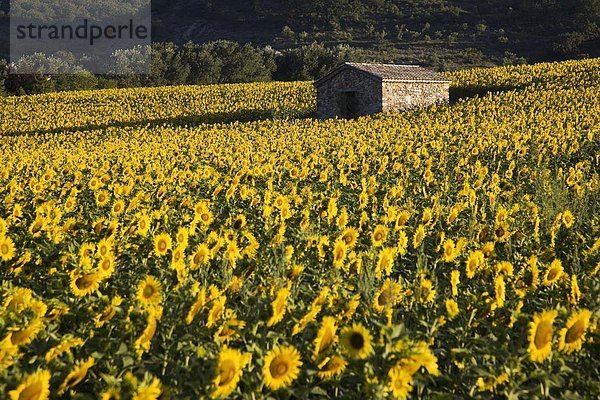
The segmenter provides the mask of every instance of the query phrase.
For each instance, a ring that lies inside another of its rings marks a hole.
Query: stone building
[[[406,65],[354,63],[345,63],[337,67],[314,83],[317,93],[317,117],[322,118],[331,118],[335,117],[350,118],[381,112],[393,112],[440,103],[448,102],[450,80],[444,76],[418,66]]]

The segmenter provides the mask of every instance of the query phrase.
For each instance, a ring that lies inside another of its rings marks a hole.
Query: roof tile
[[[326,75],[314,83],[318,84],[327,80],[335,75],[346,67],[354,68],[367,73],[384,81],[400,81],[423,82],[450,82],[450,79],[440,74],[416,65],[381,64],[367,63],[346,63],[339,66]]]

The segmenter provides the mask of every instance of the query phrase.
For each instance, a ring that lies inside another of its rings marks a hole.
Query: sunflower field
[[[449,105],[351,120],[316,120],[306,117],[315,107],[311,82],[110,90],[0,98],[0,398],[15,400],[69,399],[338,398],[566,398],[600,398],[600,58],[578,61],[450,72],[454,93],[468,93]]]

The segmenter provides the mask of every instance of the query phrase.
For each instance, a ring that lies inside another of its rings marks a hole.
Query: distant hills
[[[444,69],[451,69],[459,66],[496,64],[558,59],[600,55],[600,0],[327,0],[153,0],[153,40],[182,44],[188,41],[200,43],[223,39],[280,49],[295,47],[316,41],[329,46],[345,44],[364,49],[371,57],[380,61],[399,61],[418,62]],[[0,1],[0,38],[8,38],[8,8],[6,0]],[[0,41],[0,55],[8,55],[8,42]]]

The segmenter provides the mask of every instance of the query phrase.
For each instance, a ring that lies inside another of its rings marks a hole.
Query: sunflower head
[[[402,288],[400,284],[390,279],[386,279],[382,286],[375,295],[374,301],[373,305],[376,311],[381,312],[385,310],[393,307],[400,301],[401,297],[401,292]]]
[[[193,271],[199,268],[199,267],[207,263],[210,259],[210,249],[206,244],[202,243],[197,247],[195,252],[192,254],[191,259],[190,267]]]
[[[50,393],[50,381],[51,375],[48,370],[41,370],[27,376],[16,389],[9,392],[10,400],[21,400],[25,399],[32,400],[48,400]]]
[[[298,377],[302,363],[300,359],[300,353],[292,346],[278,346],[269,352],[265,358],[263,368],[263,380],[266,386],[273,390],[276,390],[289,385]]]
[[[151,308],[159,305],[162,299],[161,288],[161,283],[153,276],[149,275],[138,284],[137,293],[137,300],[146,308]]]
[[[346,369],[347,363],[343,358],[337,355],[330,357],[326,357],[319,365],[319,370],[317,374],[321,379],[326,380],[331,378],[340,374]]]
[[[572,314],[568,319],[564,328],[559,333],[559,339],[558,346],[559,350],[568,354],[580,350],[584,340],[586,331],[588,328],[590,319],[592,315],[591,310],[583,309]]]
[[[213,397],[215,398],[228,396],[232,392],[234,391],[241,377],[243,369],[250,361],[251,356],[247,353],[243,353],[236,349],[231,349],[226,346],[220,351],[216,369],[216,375],[213,381],[215,388],[213,392]]]
[[[553,285],[555,283],[561,278],[564,272],[563,268],[562,263],[559,259],[555,259],[551,264],[545,275],[543,283],[547,286]]]
[[[171,248],[172,244],[172,239],[167,233],[163,233],[158,235],[154,239],[154,251],[157,256],[162,256],[166,255]]]
[[[373,353],[373,349],[371,341],[371,335],[367,328],[365,328],[361,323],[356,323],[349,327],[344,328],[341,333],[341,344],[346,354],[353,358],[363,359],[368,357]]]
[[[10,238],[6,236],[0,236],[0,258],[4,261],[8,261],[12,259],[15,255],[15,246],[11,238]]]
[[[288,298],[290,295],[290,289],[287,287],[282,287],[278,292],[275,298],[271,304],[272,310],[272,317],[268,320],[267,325],[272,326],[276,324],[282,320],[286,310],[286,306]]]
[[[317,336],[314,342],[315,349],[314,350],[314,357],[315,359],[323,352],[329,348],[337,341],[337,337],[336,333],[337,329],[336,321],[332,316],[327,316],[323,318],[321,326],[318,331]]]
[[[388,228],[382,225],[377,225],[372,235],[372,242],[373,246],[377,247],[382,246],[385,241],[387,237],[388,232]]]
[[[551,353],[553,330],[553,322],[557,315],[557,310],[550,310],[534,315],[534,320],[530,323],[529,336],[529,345],[528,350],[531,360],[537,362],[542,362],[549,357]]]
[[[358,232],[356,229],[352,228],[347,228],[343,233],[341,237],[341,238],[345,243],[348,247],[352,247],[356,244],[358,237]]]
[[[388,374],[389,380],[389,390],[393,393],[394,398],[403,400],[408,398],[408,396],[412,389],[412,375],[409,370],[402,365],[396,365],[390,369]]]
[[[69,389],[77,385],[86,378],[89,369],[94,365],[95,361],[94,357],[90,357],[85,360],[81,360],[76,363],[72,370],[67,376],[61,385],[59,389],[58,393],[62,395]]]
[[[99,288],[101,277],[100,273],[92,272],[88,273],[84,272],[79,269],[75,269],[71,274],[71,278],[70,285],[72,291],[74,295],[78,297],[82,297],[90,294],[96,292]]]

